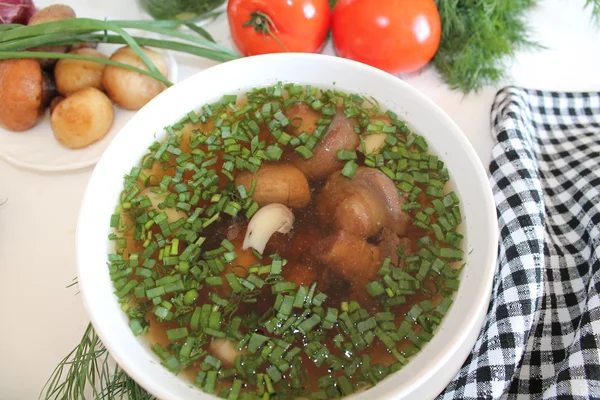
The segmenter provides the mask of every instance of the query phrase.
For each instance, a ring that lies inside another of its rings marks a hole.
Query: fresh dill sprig
[[[525,13],[536,4],[536,0],[522,0],[516,1],[494,0],[482,1],[462,0],[448,1],[436,0],[442,24],[442,34],[439,48],[433,60],[433,64],[442,77],[452,89],[457,89],[467,93],[480,90],[483,86],[501,82],[504,78],[508,63],[518,50],[542,47],[530,39],[530,33],[525,20]]]
[[[156,399],[149,394],[130,378],[125,373],[119,366],[111,362],[108,352],[95,332],[91,324],[89,324],[79,344],[60,362],[43,388],[39,398],[47,399],[76,400],[83,400],[91,398],[106,400],[126,399],[145,400],[152,400]]]
[[[96,398],[99,400],[114,400],[118,399],[139,400],[155,400],[156,398],[147,392],[121,369],[117,363],[113,375],[107,380],[100,382],[101,386],[100,395]]]
[[[600,28],[600,0],[586,0],[585,8],[591,7],[592,19],[596,26]]]

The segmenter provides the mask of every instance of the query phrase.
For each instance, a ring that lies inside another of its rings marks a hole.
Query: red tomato
[[[334,44],[340,56],[368,64],[394,74],[414,71],[424,66],[431,60],[438,48],[441,32],[440,18],[434,0],[339,0],[335,7],[333,14],[332,29]]]
[[[331,14],[328,0],[230,0],[228,6],[228,19],[233,41],[241,53],[247,56],[267,53],[290,52],[316,52],[321,48],[330,26]]]

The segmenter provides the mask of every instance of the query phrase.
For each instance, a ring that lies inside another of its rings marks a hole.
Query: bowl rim
[[[235,68],[243,72],[245,64],[261,62],[293,62],[299,60],[306,60],[316,63],[322,62],[338,64],[340,68],[358,69],[379,79],[387,80],[398,89],[404,90],[424,104],[451,130],[475,168],[476,185],[482,189],[483,207],[486,211],[487,221],[485,257],[487,264],[484,276],[476,294],[482,300],[473,305],[472,314],[457,339],[447,347],[433,368],[415,377],[415,381],[409,384],[399,393],[395,391],[386,393],[386,396],[405,396],[410,395],[427,381],[429,386],[439,387],[438,393],[442,391],[458,371],[474,345],[484,321],[491,294],[497,255],[498,231],[496,209],[490,184],[480,159],[468,139],[452,119],[436,104],[424,94],[407,83],[390,74],[361,63],[328,55],[301,53],[280,53],[247,57],[212,66],[189,77],[168,89],[155,98],[134,115],[121,129],[106,150],[93,171],[82,198],[78,219],[76,237],[76,255],[79,283],[85,308],[90,318],[93,327],[110,354],[126,373],[148,391],[160,399],[174,399],[171,393],[155,383],[150,377],[139,373],[133,360],[120,353],[108,325],[102,321],[97,303],[85,288],[93,284],[86,269],[88,258],[82,250],[82,244],[86,243],[86,236],[92,227],[86,225],[89,214],[95,212],[90,207],[91,196],[101,182],[101,177],[110,162],[109,158],[118,145],[120,137],[131,131],[138,121],[173,96],[204,76],[222,68]],[[453,370],[441,373],[440,368],[453,357],[461,358],[461,364]],[[354,394],[347,398],[367,398],[368,395]],[[209,395],[197,388],[200,397]],[[107,247],[107,243],[95,245]],[[384,380],[374,387],[381,386]],[[436,379],[432,376],[437,372]]]

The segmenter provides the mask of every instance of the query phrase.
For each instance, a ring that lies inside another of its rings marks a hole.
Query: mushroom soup
[[[291,84],[254,89],[241,99],[232,94],[188,114],[182,121],[166,129],[166,140],[154,143],[140,164],[126,176],[120,203],[111,221],[115,252],[109,256],[111,278],[134,335],[144,335],[166,368],[191,380],[199,389],[228,398],[337,398],[371,387],[393,372],[410,365],[409,359],[428,343],[452,302],[452,294],[458,287],[464,245],[459,229],[462,218],[458,197],[449,189],[449,174],[442,161],[428,151],[427,142],[390,111],[381,110],[376,102],[358,95]]]

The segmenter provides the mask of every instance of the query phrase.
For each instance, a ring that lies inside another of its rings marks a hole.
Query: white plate
[[[111,140],[116,134],[136,112],[122,109],[115,105],[114,122],[108,134],[101,140],[85,148],[75,150],[64,147],[55,140],[50,124],[49,110],[45,111],[44,115],[32,129],[22,132],[11,132],[0,127],[0,157],[17,166],[39,171],[64,171],[75,170],[95,165]],[[169,51],[161,51],[167,61],[168,77],[171,82],[176,83],[178,76],[178,68],[175,59]],[[105,54],[109,55],[122,45],[111,45],[106,44],[98,46],[98,50]]]

